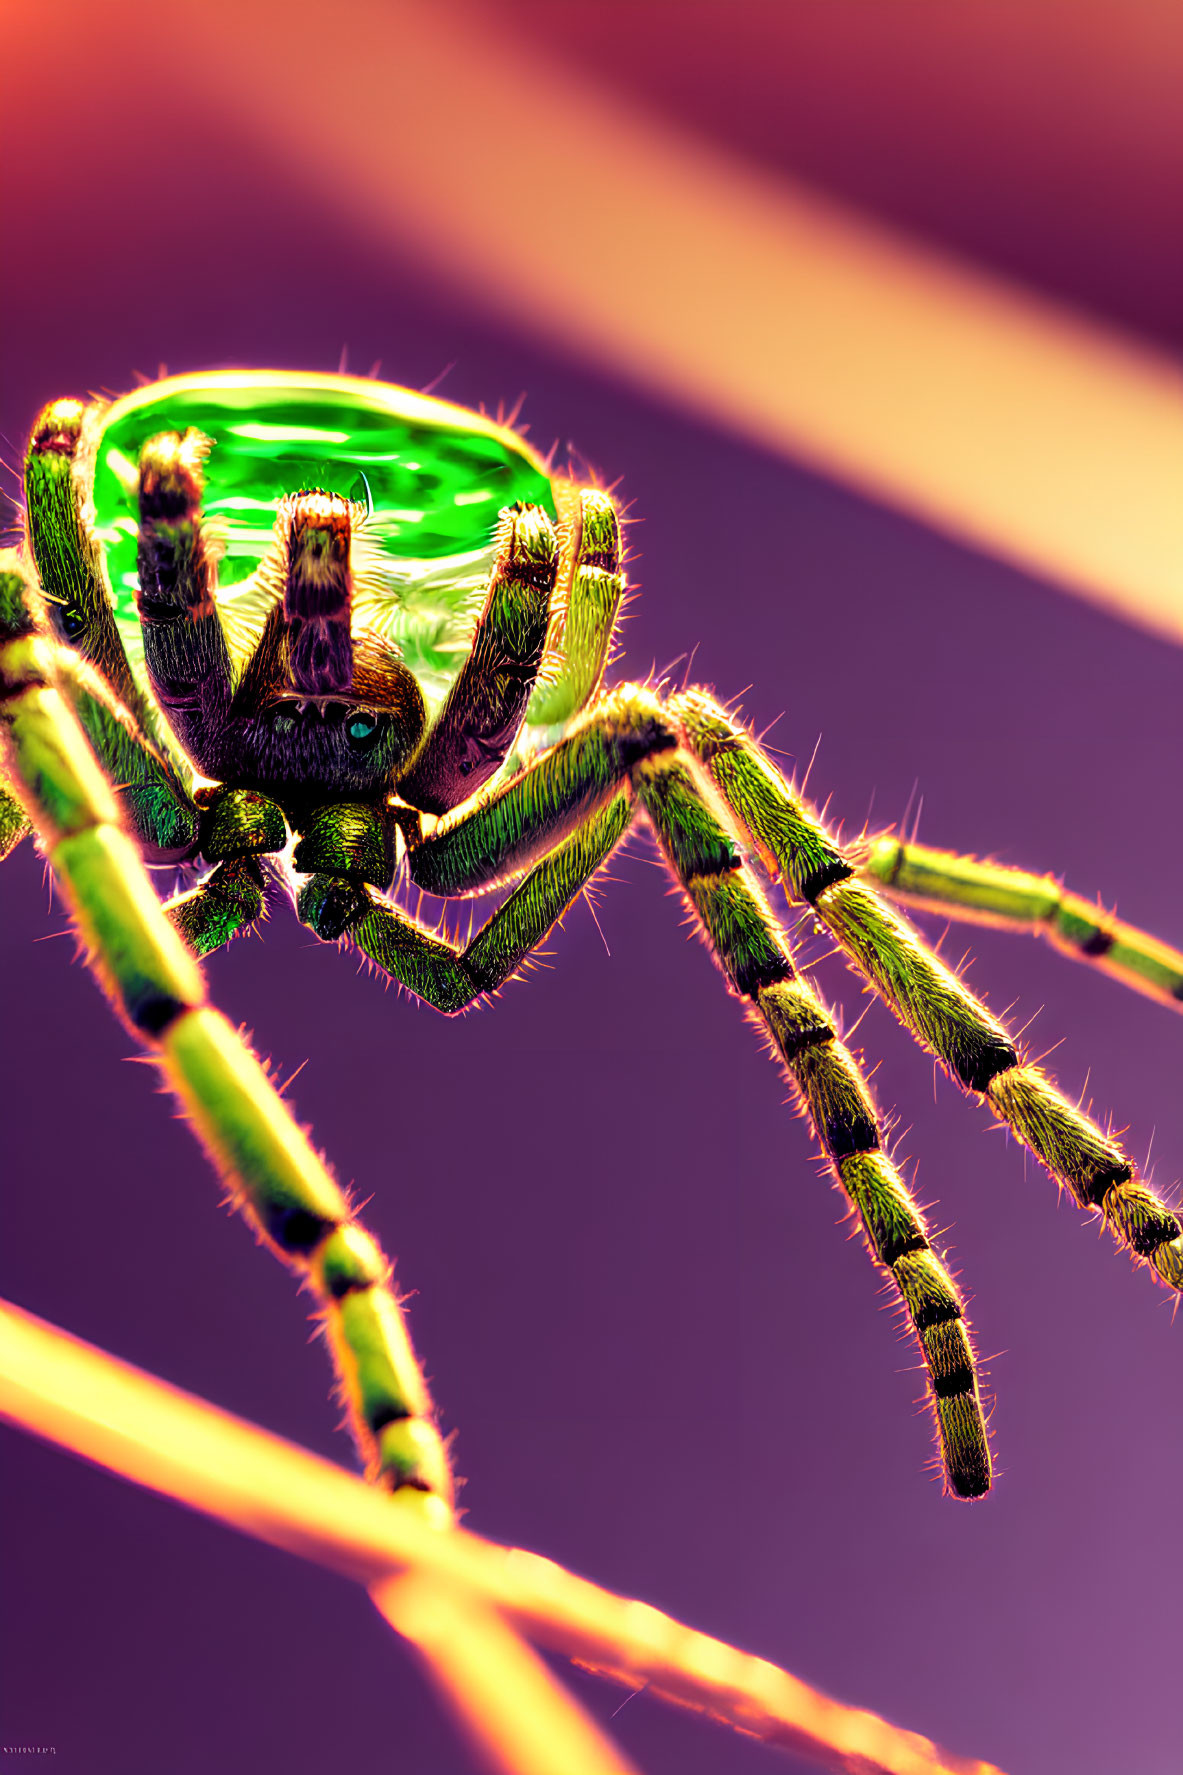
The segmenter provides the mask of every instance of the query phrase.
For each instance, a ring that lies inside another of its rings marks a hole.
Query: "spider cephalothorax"
[[[300,918],[324,940],[347,939],[389,976],[440,1010],[454,1013],[503,985],[519,968],[643,813],[731,989],[767,1034],[874,1255],[896,1284],[922,1348],[949,1486],[966,1497],[988,1489],[991,1460],[960,1296],[892,1159],[872,1096],[829,1011],[799,972],[752,864],[813,913],[870,985],[968,1093],[978,1095],[1061,1182],[1169,1286],[1183,1290],[1183,1236],[1178,1219],[1140,1179],[1120,1146],[1068,1101],[880,894],[943,906],[949,913],[1033,928],[1159,998],[1183,999],[1183,958],[1044,879],[930,851],[888,836],[847,853],[737,719],[705,690],[602,684],[623,591],[618,520],[608,495],[555,478],[518,435],[480,416],[396,388],[327,375],[226,372],[157,382],[112,405],[55,402],[36,426],[27,463],[28,534],[48,624],[60,639],[51,666],[120,795],[125,819],[149,860],[189,862],[208,873],[165,908],[193,951],[206,954],[260,917],[271,878],[290,883]],[[334,1202],[270,1184],[256,1216],[281,1253],[309,1267],[352,1327],[361,1369],[356,1414],[397,1483],[431,1489],[440,1454],[427,1429],[393,1433],[415,1414],[385,1368],[388,1309],[364,1306],[381,1278]],[[400,854],[410,883],[437,896],[466,896],[517,883],[465,946],[422,924],[389,895]],[[131,1022],[159,1030],[172,1012],[156,998],[137,1011],[134,980],[122,995]],[[0,800],[0,837],[7,848],[23,831],[19,809]]]
[[[277,525],[284,548],[284,590],[267,614],[263,632],[236,683],[211,588],[213,579],[200,526],[201,490],[200,462],[205,441],[188,432],[154,439],[141,453],[139,613],[148,681],[175,737],[204,776],[273,795],[287,812],[336,797],[378,798],[395,787],[424,731],[425,709],[418,683],[391,646],[369,631],[351,634],[351,509],[338,495],[311,490],[283,503]]]

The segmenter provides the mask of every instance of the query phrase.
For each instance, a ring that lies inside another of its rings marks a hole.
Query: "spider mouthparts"
[[[292,699],[282,699],[273,706],[290,715],[304,716],[310,713],[324,720],[339,720],[343,718],[346,706],[339,697],[310,695]]]
[[[312,695],[296,697],[282,697],[271,702],[266,712],[273,717],[285,717],[290,720],[299,717],[316,717],[327,723],[343,723],[350,715],[364,716],[375,722],[388,716],[389,711],[376,706],[348,701],[337,695]]]

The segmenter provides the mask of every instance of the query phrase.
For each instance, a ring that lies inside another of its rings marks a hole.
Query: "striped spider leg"
[[[685,742],[678,706],[641,687],[626,686],[609,693],[586,716],[582,726],[479,808],[438,829],[408,854],[412,881],[438,895],[471,894],[528,867],[524,880],[462,951],[424,930],[390,903],[380,903],[349,932],[353,941],[384,970],[441,1009],[453,1011],[507,979],[619,842],[640,806],[657,835],[661,850],[733,992],[744,1001],[771,1040],[832,1171],[858,1214],[875,1256],[888,1271],[907,1308],[921,1346],[937,1421],[944,1472],[957,1495],[979,1496],[990,1484],[990,1458],[974,1363],[958,1291],[926,1234],[922,1217],[889,1155],[869,1089],[825,1006],[794,968],[787,938],[715,808]]]
[[[747,733],[702,690],[662,700],[648,688],[624,686],[597,700],[574,731],[481,805],[445,822],[408,852],[411,881],[438,896],[472,894],[526,872],[507,900],[463,949],[427,930],[379,894],[348,932],[353,942],[392,977],[441,1010],[455,1012],[508,979],[624,835],[639,802],[723,972],[768,1033],[834,1174],[855,1207],[875,1258],[888,1269],[909,1311],[925,1357],[949,1486],[960,1496],[978,1495],[989,1485],[990,1467],[977,1386],[960,1300],[897,1170],[885,1153],[871,1096],[824,1005],[794,971],[788,945],[727,826],[733,827],[797,899],[811,907],[864,977],[966,1092],[982,1099],[1085,1208],[1099,1210],[1118,1239],[1170,1286],[1183,1289],[1183,1241],[1179,1221],[1137,1175],[1129,1157],[1025,1058],[1006,1030],[876,894]]]
[[[780,876],[791,895],[809,905],[855,967],[961,1088],[981,1098],[1085,1208],[1099,1210],[1115,1236],[1170,1286],[1183,1290],[1183,1230],[1178,1219],[1140,1178],[1122,1148],[1060,1094],[1040,1070],[1029,1064],[1007,1031],[935,956],[904,919],[885,905],[870,886],[856,879],[856,869],[812,812],[750,738],[707,695],[693,694],[681,700],[685,730],[694,752],[751,843]]]
[[[1073,959],[1085,961],[1131,988],[1176,1009],[1183,1008],[1183,954],[1065,889],[1060,880],[992,862],[941,851],[892,834],[876,838],[860,873],[876,882],[891,898],[959,920],[1042,935],[1056,948]]]
[[[33,828],[69,904],[99,981],[125,1026],[156,1060],[228,1190],[263,1242],[307,1280],[316,1296],[359,1447],[374,1479],[436,1523],[451,1521],[451,1476],[386,1257],[354,1217],[348,1201],[244,1040],[208,1002],[200,969],[162,912],[126,822],[127,790],[120,807],[88,744],[84,729],[96,726],[109,743],[116,728],[130,764],[138,751],[147,770],[160,760],[108,692],[98,696],[92,674],[43,631],[38,597],[17,555],[0,552],[0,762],[6,783],[5,805],[20,808],[22,828]]]

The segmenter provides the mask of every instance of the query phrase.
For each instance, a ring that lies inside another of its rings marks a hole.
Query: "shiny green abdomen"
[[[313,487],[338,493],[371,510],[355,535],[355,624],[376,629],[398,646],[432,700],[443,696],[463,657],[492,561],[492,546],[499,510],[519,499],[555,512],[551,482],[542,464],[521,438],[481,416],[408,390],[358,378],[295,372],[228,371],[166,379],[119,400],[105,414],[96,452],[93,485],[95,534],[102,544],[119,627],[138,658],[136,538],[137,453],[151,435],[196,428],[211,441],[205,469],[205,518],[220,547],[219,604],[233,652],[244,658],[282,584],[273,524],[284,496]]]

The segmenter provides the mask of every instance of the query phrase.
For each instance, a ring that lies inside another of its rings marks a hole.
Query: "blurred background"
[[[777,746],[851,831],[922,809],[922,839],[1056,873],[1167,939],[1183,944],[1179,821],[1183,309],[1183,19],[1166,0],[861,4],[342,0],[340,5],[4,5],[2,451],[10,470],[45,399],[129,388],[137,376],[237,364],[367,372],[488,409],[519,400],[532,439],[614,481],[633,518],[629,675],[687,660]],[[1173,1307],[873,1005],[857,1035],[960,1272],[995,1399],[996,1490],[975,1507],[941,1497],[914,1362],[783,1089],[637,839],[589,910],[574,909],[546,967],[459,1023],[400,1000],[300,929],[286,909],[209,965],[214,997],[295,1085],[291,1096],[392,1254],[455,1453],[470,1527],[530,1548],[777,1661],[812,1683],[1011,1771],[1178,1770],[1173,1548],[1183,1448]],[[414,1775],[468,1766],[416,1669],[359,1592],[6,1432],[3,1745],[53,1744],[59,1775],[398,1767]],[[4,1294],[123,1357],[348,1465],[306,1299],[217,1203],[201,1159],[81,968],[36,856],[26,845],[0,874],[5,982]],[[1179,1019],[1025,939],[950,931],[945,958],[974,952],[970,978],[1169,1187],[1183,1162]],[[610,1724],[644,1769],[709,1775],[794,1765],[638,1696]],[[859,986],[814,943],[819,987],[859,1015]],[[618,1690],[574,1678],[598,1719],[622,1707]]]

